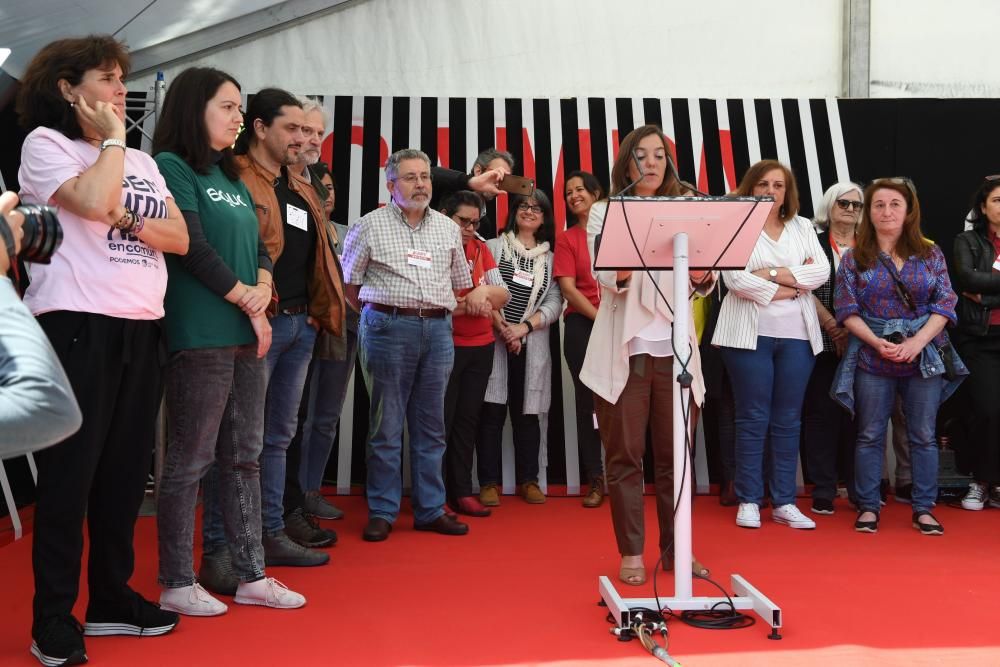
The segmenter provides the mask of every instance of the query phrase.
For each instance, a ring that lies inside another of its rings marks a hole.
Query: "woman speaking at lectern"
[[[601,289],[601,300],[580,377],[582,382],[594,392],[599,432],[606,451],[606,474],[616,540],[622,559],[619,577],[625,584],[638,585],[645,583],[642,461],[646,446],[647,429],[651,430],[658,520],[660,530],[659,549],[666,570],[673,564],[673,393],[676,389],[673,371],[672,323],[673,273],[669,271],[634,272],[608,270],[595,273]],[[677,196],[682,192],[668,162],[671,158],[665,137],[659,128],[650,124],[632,131],[622,142],[612,170],[611,195],[626,194],[642,197]],[[693,375],[692,398],[699,404],[703,401],[704,389],[693,317],[688,316],[691,357],[687,370]],[[608,206],[618,206],[616,202],[602,201],[591,206],[587,232],[589,249],[594,258],[594,238],[600,232]],[[711,273],[691,272],[692,288],[704,294],[710,291],[715,279]],[[695,561],[693,572],[703,575],[708,572]]]

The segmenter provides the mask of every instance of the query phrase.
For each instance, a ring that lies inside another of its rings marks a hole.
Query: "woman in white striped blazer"
[[[734,392],[736,416],[736,467],[735,492],[740,502],[736,524],[746,528],[761,527],[759,508],[765,500],[764,477],[765,443],[770,447],[768,478],[775,522],[795,528],[815,528],[815,523],[800,512],[794,503],[803,396],[817,355],[823,347],[815,304],[809,293],[827,280],[830,266],[809,220],[796,215],[799,207],[795,178],[788,168],[773,159],[755,163],[742,179],[736,195],[773,196],[775,202],[745,270],[722,272],[729,291],[723,302],[712,343],[720,347]]]

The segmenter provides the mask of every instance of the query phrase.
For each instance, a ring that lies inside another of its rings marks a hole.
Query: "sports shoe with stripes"
[[[816,525],[814,521],[805,515],[793,504],[786,504],[772,509],[772,519],[777,523],[785,525],[797,529],[814,529]]]
[[[106,610],[88,609],[84,629],[84,635],[91,636],[126,635],[131,636],[156,636],[168,633],[176,627],[180,618],[176,612],[164,610],[135,593],[130,609]]]
[[[78,621],[71,615],[59,615],[47,617],[35,622],[32,629],[33,641],[29,652],[45,667],[58,667],[62,665],[77,665],[86,663],[88,659],[83,638],[83,630]]]
[[[982,510],[987,502],[988,494],[986,485],[971,481],[967,494],[962,498],[961,505],[963,509],[975,511]]]

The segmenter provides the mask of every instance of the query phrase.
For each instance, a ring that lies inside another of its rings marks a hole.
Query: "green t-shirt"
[[[181,158],[169,151],[156,155],[155,160],[179,209],[198,214],[206,240],[239,280],[250,285],[255,284],[257,275],[258,223],[253,202],[243,182],[229,180],[217,165],[213,165],[205,176],[197,173]],[[219,347],[248,344],[257,340],[248,317],[235,305],[230,303],[207,287],[184,267],[178,255],[166,254],[168,281],[164,303],[167,338],[170,351]]]

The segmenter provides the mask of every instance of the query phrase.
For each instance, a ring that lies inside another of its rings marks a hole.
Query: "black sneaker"
[[[335,544],[337,540],[337,535],[335,531],[321,528],[316,521],[307,516],[301,507],[284,516],[285,532],[291,540],[302,546],[311,548],[326,547]]]
[[[882,506],[886,506],[887,501],[889,486],[888,479],[882,479],[880,483],[880,503]]]
[[[325,565],[331,556],[327,553],[304,547],[292,541],[283,530],[272,534],[263,536],[262,541],[266,567],[279,566],[306,567]]]
[[[164,610],[136,593],[129,609],[110,610],[88,609],[84,629],[84,635],[91,636],[125,635],[134,636],[154,636],[166,634],[173,630],[179,622],[179,614]]]
[[[1000,509],[1000,485],[992,485],[989,492],[988,505],[991,507]]]
[[[210,552],[203,552],[200,568],[198,574],[198,582],[206,589],[216,594],[234,596],[239,584],[239,580],[233,571],[230,552],[227,546],[223,545],[219,548]]]
[[[834,515],[834,505],[832,500],[820,498],[814,498],[812,501],[811,512],[816,514],[827,515]]]
[[[896,501],[907,504],[912,504],[912,483],[908,483],[905,484],[896,485],[894,494]]]
[[[71,615],[58,615],[45,618],[33,624],[32,635],[33,639],[30,651],[42,665],[49,667],[84,664],[88,661],[83,636],[83,630],[78,621]]]

